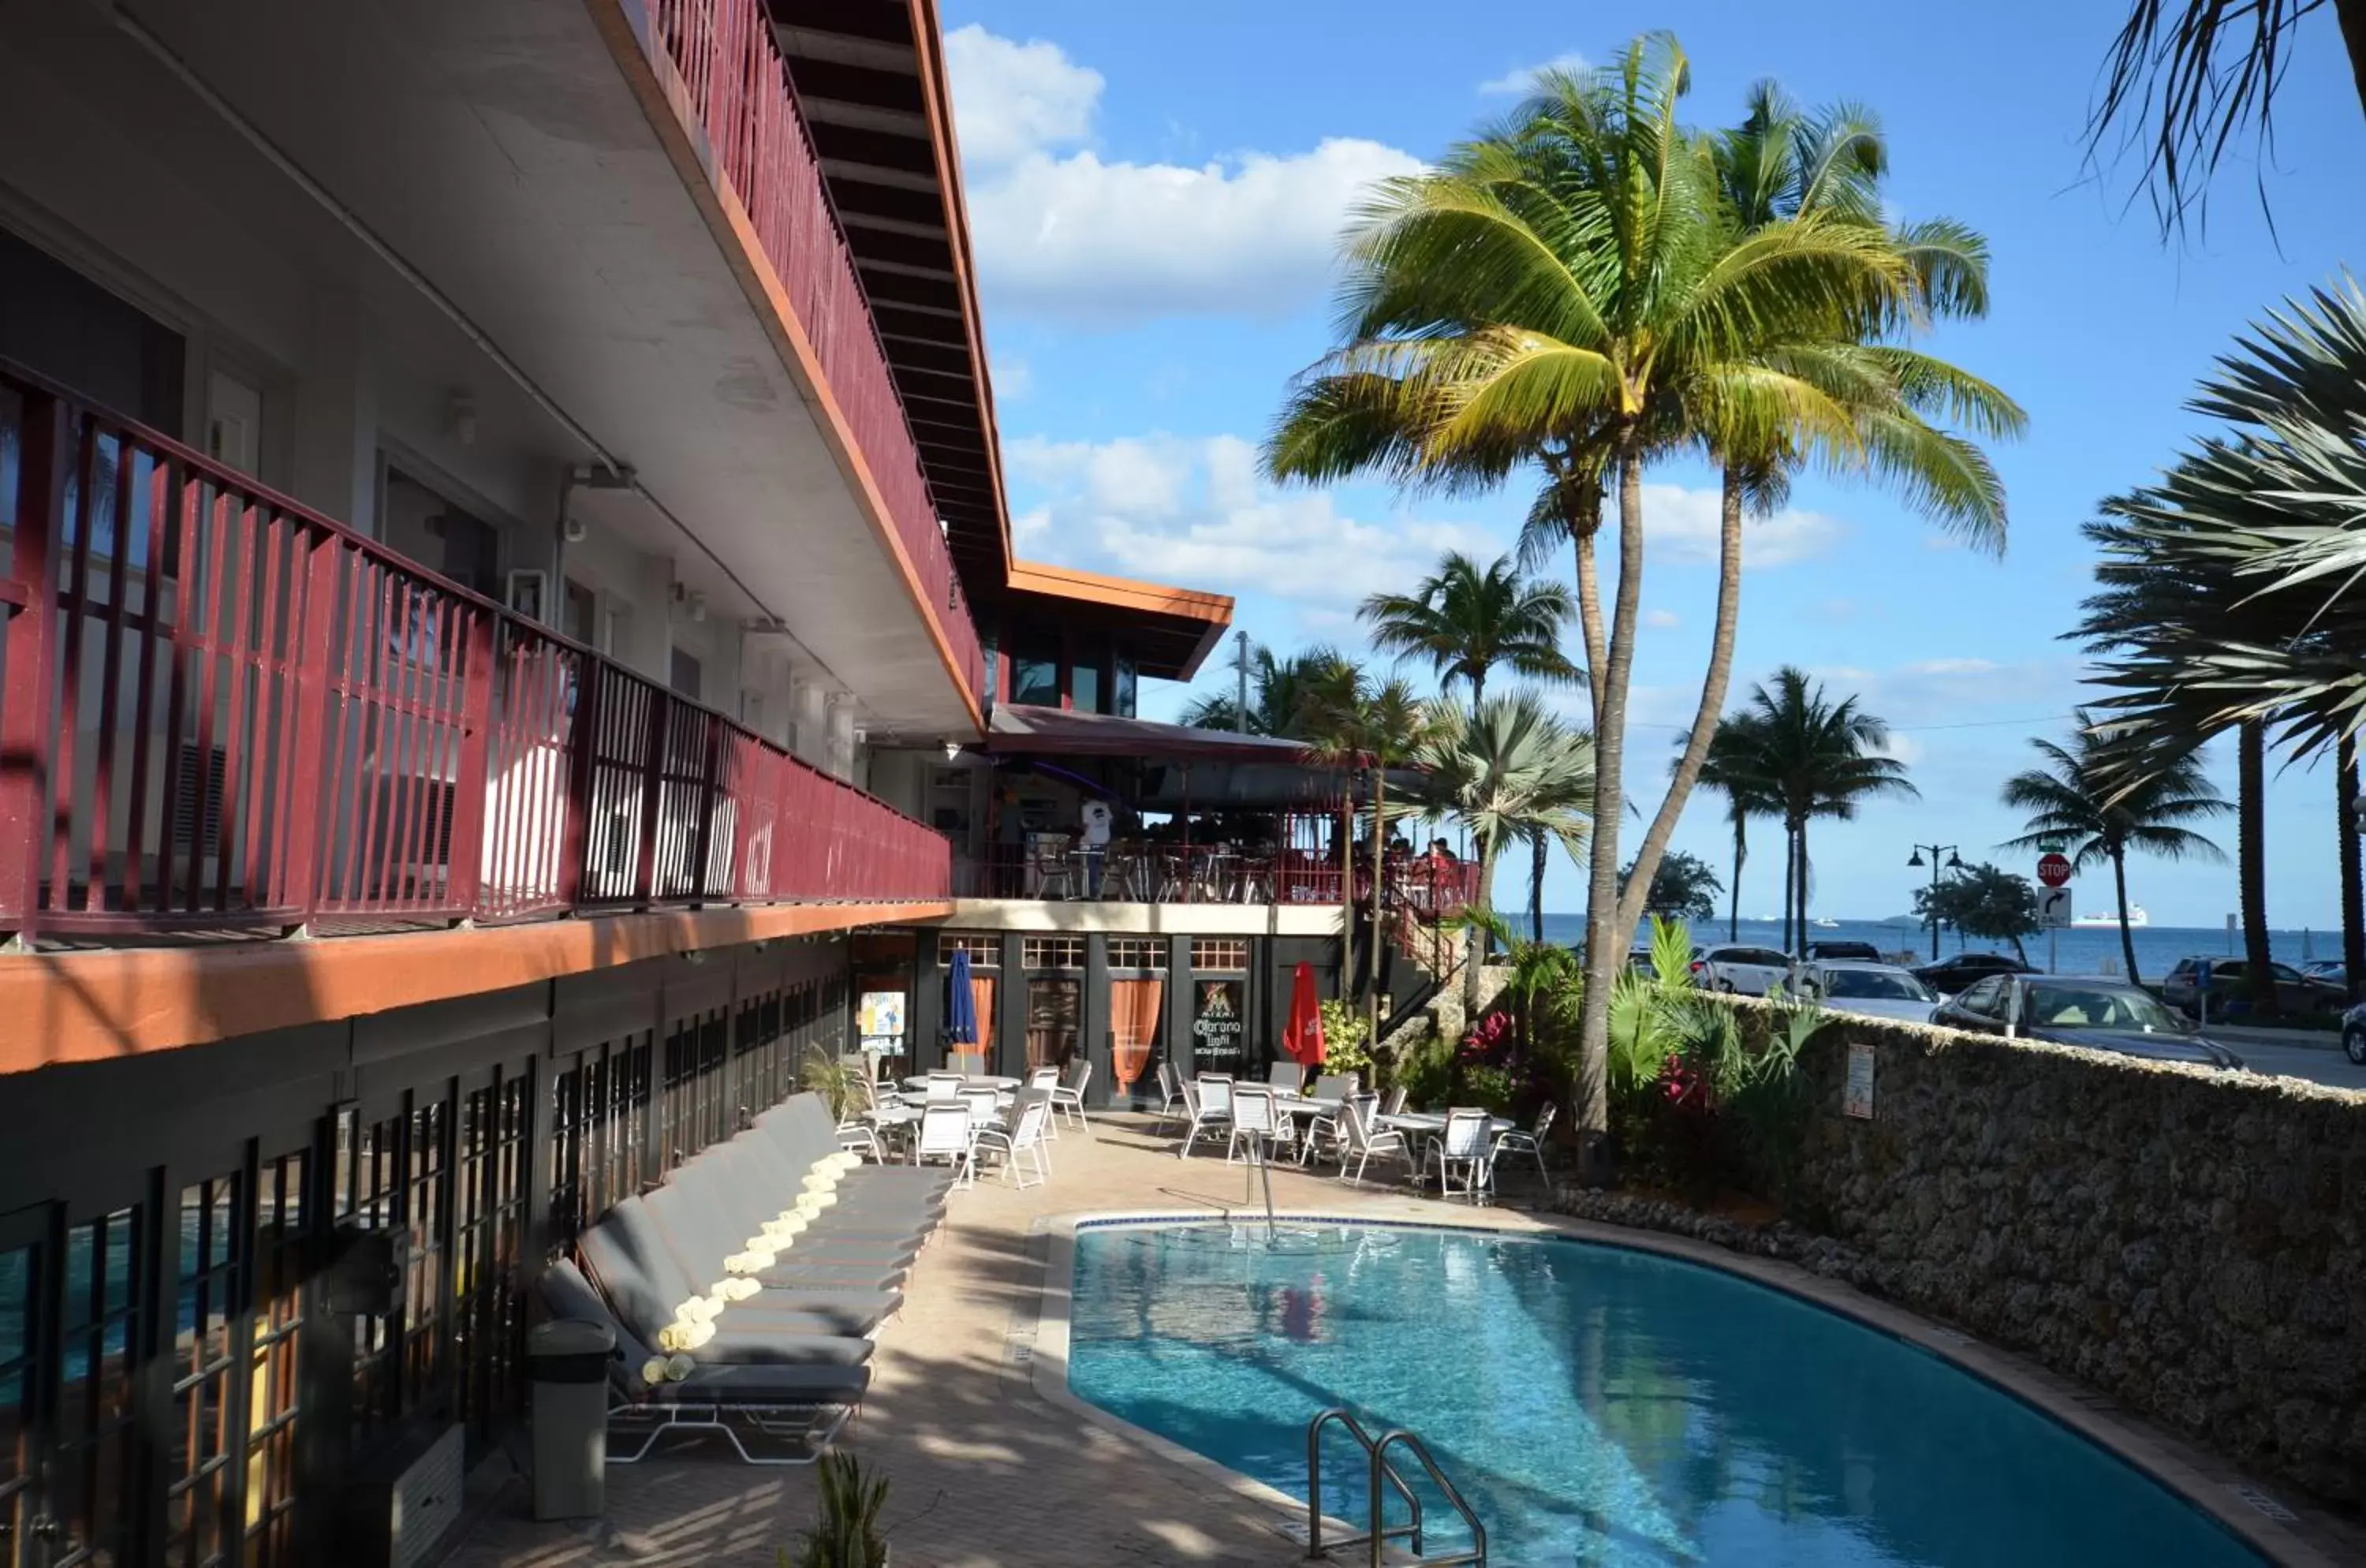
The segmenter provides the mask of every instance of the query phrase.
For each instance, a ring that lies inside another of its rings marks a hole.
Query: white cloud
[[[1103,80],[1050,42],[1018,44],[972,25],[952,35],[947,52],[981,278],[995,310],[1108,325],[1173,315],[1236,313],[1268,319],[1298,309],[1319,296],[1332,275],[1338,238],[1359,195],[1377,179],[1419,171],[1419,161],[1399,150],[1362,138],[1328,138],[1311,150],[1284,155],[1252,150],[1191,165],[1106,159],[1087,145]]]
[[[1080,142],[1087,137],[1105,81],[1098,72],[1070,62],[1059,45],[1041,39],[1020,43],[993,34],[975,23],[949,33],[945,41],[947,69],[953,85],[958,139],[965,164],[973,168],[999,166],[1033,151]]]
[[[1641,488],[1646,536],[1662,545],[1666,560],[1689,563],[1715,563],[1721,532],[1718,491],[1649,482]],[[1846,525],[1825,514],[1787,507],[1771,517],[1744,521],[1743,555],[1745,565],[1763,569],[1792,564],[1823,555],[1837,546],[1846,535]]]
[[[1537,75],[1541,72],[1549,71],[1574,73],[1587,70],[1588,63],[1582,54],[1569,51],[1539,64],[1517,68],[1499,76],[1479,84],[1477,91],[1485,96],[1518,96],[1528,92]]]
[[[1473,524],[1392,519],[1372,523],[1342,513],[1327,492],[1276,490],[1258,479],[1255,446],[1233,434],[1203,438],[1155,435],[1094,443],[1021,438],[1007,444],[1006,458],[1013,477],[1044,492],[1041,549],[1052,558],[1220,592],[1261,593],[1295,604],[1308,629],[1341,629],[1347,611],[1369,592],[1402,588],[1432,568],[1438,554],[1450,548],[1492,553],[1502,542]]]
[[[1682,617],[1674,612],[1661,607],[1647,611],[1644,616],[1644,624],[1649,627],[1659,629],[1677,629],[1683,625]]]

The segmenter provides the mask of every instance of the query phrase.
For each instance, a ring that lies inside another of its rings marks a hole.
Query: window
[[[1121,654],[1116,660],[1113,699],[1110,711],[1117,716],[1130,718],[1136,716],[1137,689],[1137,666],[1132,658]]]
[[[1097,666],[1089,663],[1076,663],[1070,668],[1070,694],[1073,709],[1081,712],[1100,712],[1100,671]]]
[[[121,298],[39,249],[0,228],[0,356],[22,363],[103,406],[173,435],[183,432],[186,347],[183,338]]]
[[[973,967],[999,965],[1001,955],[1001,938],[995,932],[948,932],[941,935],[939,941],[940,963],[949,965],[955,952],[967,952]]]
[[[1191,945],[1191,965],[1194,970],[1245,971],[1248,968],[1248,942],[1242,939],[1194,937]]]
[[[594,590],[569,577],[564,583],[561,628],[565,636],[587,646],[595,646],[598,638],[598,623],[596,614],[596,595]]]
[[[390,549],[488,597],[501,599],[503,591],[498,570],[498,536],[494,528],[443,497],[426,484],[389,464],[386,471],[379,536]]]
[[[1165,971],[1168,966],[1168,943],[1166,938],[1139,938],[1111,937],[1108,942],[1109,966],[1113,970]]]
[[[695,702],[701,699],[703,671],[701,662],[697,658],[679,647],[671,648],[669,682],[670,689],[676,694]]]
[[[1085,963],[1085,939],[1080,936],[1027,937],[1022,942],[1022,961],[1025,967],[1031,969],[1081,969]]]
[[[1013,659],[1012,687],[1008,700],[1015,704],[1057,706],[1059,700],[1059,666],[1057,659],[1020,656]]]
[[[1975,984],[1957,998],[1957,1009],[1986,1018],[2000,1018],[2003,988],[2008,982],[2008,976],[1992,976]]]

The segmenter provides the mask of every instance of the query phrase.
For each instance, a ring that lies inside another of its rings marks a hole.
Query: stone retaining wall
[[[1858,1284],[2027,1354],[2209,1444],[2244,1466],[2285,1477],[2320,1497],[2358,1505],[2366,1494],[2366,1094],[1930,1029],[1841,1020],[1818,1035],[1802,1062],[1816,1089],[1795,1218],[1843,1245],[1823,1262]],[[1868,1122],[1842,1113],[1850,1043],[1873,1047],[1875,1116]]]

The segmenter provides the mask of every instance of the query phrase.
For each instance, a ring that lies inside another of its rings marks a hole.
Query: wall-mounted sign
[[[1245,981],[1238,979],[1195,979],[1194,984],[1194,1013],[1192,1030],[1197,1071],[1234,1073],[1240,1069],[1243,1055]]]
[[[905,1032],[905,994],[900,991],[866,991],[862,994],[859,1010],[859,1033],[863,1040],[900,1040]]]
[[[1865,1043],[1852,1043],[1848,1053],[1843,1107],[1845,1116],[1869,1120],[1874,1118],[1875,1055],[1872,1045]]]

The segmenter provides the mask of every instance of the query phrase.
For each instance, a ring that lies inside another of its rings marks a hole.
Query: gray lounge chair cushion
[[[663,1382],[643,1389],[636,1381],[635,1391],[641,1403],[662,1405],[693,1405],[704,1404],[756,1406],[816,1403],[851,1404],[861,1400],[872,1377],[868,1366],[851,1364],[798,1365],[701,1365],[686,1381]]]

